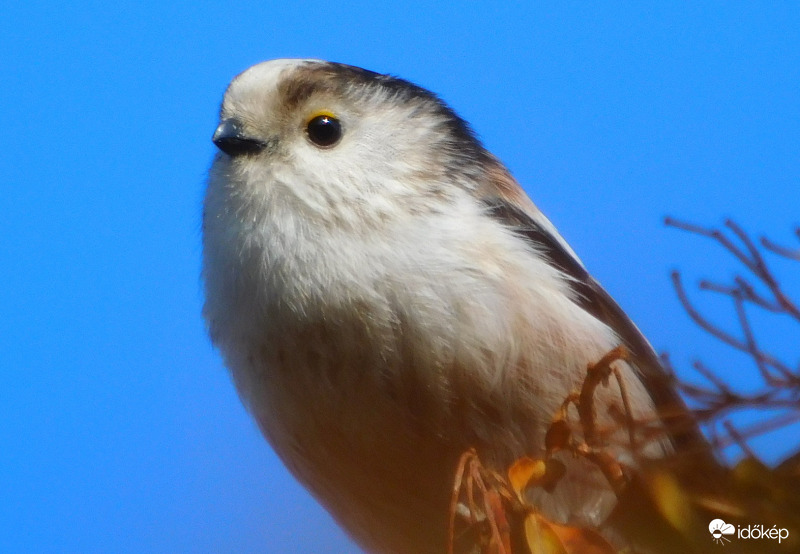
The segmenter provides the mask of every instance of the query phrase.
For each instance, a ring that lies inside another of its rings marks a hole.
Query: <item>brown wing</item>
[[[551,224],[536,210],[525,210],[512,201],[496,196],[491,196],[483,199],[489,214],[501,222],[546,256],[550,264],[570,277],[569,284],[575,292],[575,301],[583,309],[615,331],[631,353],[632,363],[653,401],[669,432],[676,449],[682,452],[708,451],[708,444],[649,343],[639,330],[611,297],[587,271],[562,239],[555,235]]]

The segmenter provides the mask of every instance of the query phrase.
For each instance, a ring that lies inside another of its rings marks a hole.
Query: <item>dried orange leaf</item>
[[[525,536],[528,548],[531,554],[617,554],[615,548],[599,534],[593,530],[567,526],[554,523],[537,513],[533,512],[527,515],[525,519]]]
[[[523,501],[523,494],[529,483],[533,480],[537,480],[543,477],[546,471],[546,466],[543,460],[524,457],[519,459],[509,468],[508,473],[509,482],[512,488],[519,498]]]
[[[567,554],[615,554],[616,550],[598,533],[592,530],[566,526],[550,523],[550,527],[552,531],[558,538]]]
[[[654,503],[665,520],[676,529],[686,534],[691,532],[694,513],[691,507],[691,500],[675,478],[664,471],[656,471],[650,476],[648,483]]]
[[[752,458],[744,458],[735,465],[733,471],[733,478],[737,483],[745,485],[752,485],[754,484],[763,485],[769,482],[771,475],[770,469],[761,462]]]
[[[525,519],[525,536],[528,548],[531,554],[571,554],[564,547],[558,536],[554,531],[550,522],[536,513],[529,513]]]

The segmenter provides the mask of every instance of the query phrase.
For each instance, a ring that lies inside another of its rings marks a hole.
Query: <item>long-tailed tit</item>
[[[632,352],[629,363],[620,363],[635,417],[649,419],[686,410],[665,376],[651,347],[626,315],[590,275],[547,218],[536,207],[501,162],[484,148],[466,123],[433,94],[404,80],[344,65],[315,60],[275,60],[256,65],[235,78],[226,91],[214,140],[219,149],[210,171],[203,213],[205,319],[243,400],[283,462],[366,550],[390,553],[443,553],[453,472],[460,454],[474,446],[485,463],[500,470],[522,455],[543,455],[545,431],[564,398],[581,384],[588,365],[622,342]],[[597,469],[583,460],[566,457],[571,478],[533,499],[547,516],[560,521],[601,523],[616,501]],[[694,426],[648,444],[644,453],[655,458],[700,438]],[[599,391],[598,403],[619,403],[611,388]]]

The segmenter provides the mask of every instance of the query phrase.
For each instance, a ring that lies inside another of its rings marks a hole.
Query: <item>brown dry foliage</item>
[[[708,552],[714,546],[708,523],[718,518],[737,526],[761,525],[786,530],[789,536],[779,543],[771,539],[739,540],[735,537],[726,544],[725,552],[800,552],[800,439],[795,447],[796,453],[774,468],[762,463],[747,443],[749,438],[800,420],[800,364],[794,367],[763,349],[756,339],[746,310],[756,308],[800,323],[800,309],[775,276],[765,258],[765,253],[800,262],[800,249],[789,249],[762,237],[758,246],[735,222],[724,223],[739,244],[722,232],[668,219],[666,224],[716,241],[745,267],[748,276],[736,276],[731,285],[702,280],[699,289],[729,297],[737,314],[740,337],[709,321],[691,302],[677,271],[671,276],[679,298],[687,313],[701,328],[729,346],[750,356],[764,384],[758,391],[736,391],[701,362],[695,362],[694,368],[710,385],[700,386],[676,379],[668,360],[664,358],[665,366],[694,407],[697,419],[709,430],[711,446],[718,452],[733,443],[739,446],[745,457],[731,467],[721,465],[703,473],[681,461],[681,452],[662,460],[639,460],[637,469],[622,466],[596,437],[595,389],[616,382],[625,412],[623,420],[633,446],[637,427],[645,423],[632,420],[627,402],[625,384],[613,363],[626,357],[625,347],[618,347],[589,367],[581,389],[568,395],[548,428],[544,458],[520,458],[502,475],[482,465],[474,449],[463,454],[456,473],[450,509],[449,553],[462,550],[487,554],[577,554]],[[597,465],[619,500],[607,522],[616,534],[613,543],[596,529],[573,527],[550,521],[526,500],[526,492],[535,486],[551,491],[565,475],[564,466],[551,455],[564,449]],[[780,412],[747,429],[737,429],[725,416],[742,409],[755,409]],[[569,406],[575,406],[579,421],[569,421]]]

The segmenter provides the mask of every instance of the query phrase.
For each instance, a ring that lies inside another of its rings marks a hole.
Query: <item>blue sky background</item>
[[[0,23],[0,284],[0,552],[358,552],[319,506],[288,475],[242,409],[220,359],[208,343],[200,316],[200,204],[218,106],[228,81],[251,64],[274,57],[320,57],[399,75],[436,91],[471,123],[490,149],[503,159],[596,275],[661,350],[670,350],[679,369],[699,354],[733,382],[746,383],[750,365],[700,333],[682,311],[668,282],[669,269],[683,268],[688,278],[729,278],[738,267],[712,243],[662,226],[664,214],[710,225],[732,216],[749,231],[791,244],[791,228],[800,222],[800,13],[796,4],[739,2],[630,2],[600,8],[579,3],[479,2],[434,5],[426,1],[376,7],[375,2],[63,2],[6,3]],[[763,319],[764,339],[796,363],[798,332]],[[773,461],[798,442],[772,439],[760,441],[758,451]],[[700,304],[721,321],[733,322],[727,303],[706,300]],[[777,264],[778,273],[797,291],[797,265]]]

